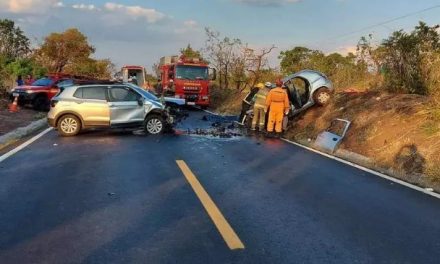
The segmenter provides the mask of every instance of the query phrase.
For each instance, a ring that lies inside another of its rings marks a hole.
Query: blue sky
[[[37,44],[45,35],[53,31],[61,31],[71,27],[77,27],[86,34],[97,49],[96,58],[111,58],[118,66],[125,64],[139,64],[149,67],[162,56],[177,53],[179,49],[189,43],[200,49],[205,41],[204,28],[209,27],[227,36],[239,38],[256,48],[266,47],[273,44],[279,48],[271,54],[270,62],[273,66],[277,65],[277,55],[282,50],[302,45],[328,52],[337,51],[343,53],[353,50],[360,36],[372,33],[377,43],[394,30],[413,28],[420,19],[430,24],[440,24],[440,8],[430,10],[385,25],[348,35],[348,33],[391,19],[440,4],[440,1],[428,0],[419,1],[399,0],[380,1],[376,0],[247,0],[124,0],[0,0],[0,17],[14,19]]]

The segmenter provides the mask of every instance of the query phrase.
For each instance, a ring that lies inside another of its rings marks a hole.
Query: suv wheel
[[[165,123],[163,118],[159,115],[151,115],[147,117],[145,121],[145,129],[147,133],[154,135],[161,134],[165,129]]]
[[[315,92],[314,97],[314,101],[320,106],[324,106],[328,104],[331,98],[331,95],[329,91],[325,88],[320,88],[319,90]]]
[[[63,116],[59,119],[57,127],[59,132],[62,136],[74,136],[78,134],[80,132],[81,128],[81,123],[79,119],[76,116],[72,115],[67,115]]]

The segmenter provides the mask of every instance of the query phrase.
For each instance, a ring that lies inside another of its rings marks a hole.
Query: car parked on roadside
[[[62,136],[75,136],[83,130],[90,128],[132,128],[143,127],[148,134],[160,134],[173,125],[173,118],[169,114],[165,107],[156,96],[134,85],[125,83],[108,83],[100,84],[87,84],[68,86],[62,89],[57,96],[52,99],[51,106],[48,116],[48,121],[49,125],[57,129]]]
[[[291,107],[289,115],[291,117],[298,115],[314,105],[324,106],[330,102],[334,89],[333,85],[326,75],[317,71],[311,70],[302,70],[302,71],[292,74],[282,79],[283,87],[287,90]],[[249,123],[253,115],[252,106],[242,120],[239,121],[243,123],[241,124]],[[243,102],[251,105],[253,104],[252,100],[246,96],[246,98]]]
[[[13,88],[10,92],[9,96],[11,101],[13,101],[14,97],[18,97],[18,104],[21,106],[28,105],[32,106],[36,110],[41,111],[45,111],[49,110],[50,106],[50,101],[59,91],[58,83],[67,81],[72,80],[72,76],[64,74],[50,74],[46,76],[37,80],[30,85],[17,86]]]

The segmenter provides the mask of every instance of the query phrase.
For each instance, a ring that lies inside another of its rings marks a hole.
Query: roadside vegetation
[[[0,19],[0,96],[5,95],[5,90],[15,85],[16,78],[21,75],[24,78],[28,75],[38,78],[48,73],[66,73],[97,78],[110,78],[114,71],[114,67],[112,63],[109,59],[94,59],[93,56],[95,49],[88,41],[87,37],[78,30],[73,28],[60,33],[52,33],[47,36],[39,46],[33,48],[29,39],[20,28],[16,25],[14,21],[6,19]]]
[[[215,85],[212,94],[216,110],[223,113],[238,113],[241,106],[241,100],[249,87],[260,81],[273,81],[277,78],[304,69],[313,69],[325,73],[333,82],[337,91],[331,104],[323,108],[315,107],[292,122],[286,136],[306,144],[313,141],[319,133],[326,129],[334,118],[346,118],[353,122],[346,139],[341,148],[368,157],[367,166],[386,171],[407,181],[426,187],[432,187],[440,191],[440,43],[439,26],[429,26],[421,21],[412,31],[406,32],[402,30],[394,32],[377,46],[372,44],[372,35],[362,37],[357,44],[356,52],[344,55],[337,53],[328,54],[305,47],[297,47],[280,52],[280,67],[274,70],[267,66],[267,49],[260,52],[263,67],[255,68],[255,56],[246,64],[247,53],[246,46],[241,41],[224,38],[207,30],[208,41],[206,51],[210,59],[217,62],[217,69],[222,77]]]

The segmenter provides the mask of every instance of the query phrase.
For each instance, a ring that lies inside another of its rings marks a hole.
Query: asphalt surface
[[[0,164],[0,264],[33,263],[440,263],[440,200],[278,140],[249,137],[215,138],[209,136],[187,135],[140,136],[127,132],[91,131],[74,138],[61,138],[53,131]],[[230,250],[177,165],[175,160],[184,160],[189,166],[243,243],[246,249]],[[179,127],[184,130],[210,127],[211,121],[202,121],[203,112],[193,112]]]

